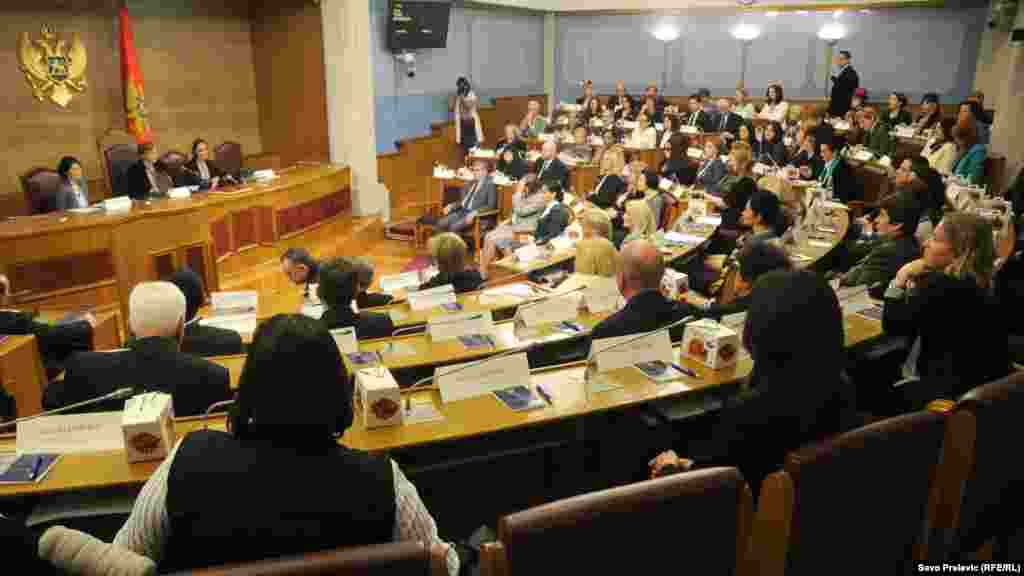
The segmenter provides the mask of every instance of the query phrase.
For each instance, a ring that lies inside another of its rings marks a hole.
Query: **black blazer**
[[[625,192],[627,188],[625,181],[619,175],[611,174],[606,177],[602,176],[598,178],[598,185],[589,199],[596,206],[603,209],[614,207],[616,202],[621,194]]]
[[[557,158],[553,159],[547,169],[541,172],[545,161],[543,157],[536,159],[534,172],[537,176],[538,180],[545,183],[555,181],[559,182],[563,191],[569,191],[569,170],[567,166]]]
[[[126,387],[140,391],[170,393],[173,398],[174,413],[176,417],[201,415],[214,403],[230,399],[232,395],[229,386],[229,373],[226,368],[204,359],[180,352],[174,340],[163,338],[142,338],[133,342],[128,350],[116,352],[90,352],[77,354],[67,362],[64,380],[52,382],[46,389],[44,395],[44,409],[50,410],[86,400]],[[82,411],[90,412],[123,410],[124,400],[89,406]]]
[[[124,173],[116,187],[118,192],[114,195],[126,195],[133,199],[141,200],[160,195],[162,191],[153,188],[146,173],[144,162],[141,160],[134,164]],[[170,177],[164,172],[157,167],[155,170],[158,178],[163,174],[170,182]]]
[[[359,309],[379,307],[388,305],[393,301],[393,297],[391,295],[380,293],[361,292],[357,295],[356,302]]]
[[[542,244],[547,242],[561,234],[569,224],[570,218],[570,210],[563,204],[559,203],[554,205],[550,211],[542,218],[538,220],[534,234],[534,239],[536,244]]]
[[[34,321],[30,314],[22,312],[0,311],[0,335],[35,335],[42,360],[48,374],[51,378],[59,373],[68,357],[77,352],[93,350],[93,333],[91,325],[84,320],[53,325]]]
[[[637,110],[636,101],[632,97],[627,94],[620,98],[618,95],[612,95],[608,102],[607,108],[614,112],[616,107],[620,105],[622,100],[630,100],[631,110]],[[615,117],[617,118],[621,115],[619,113],[615,113]]]
[[[726,118],[724,130],[722,126],[722,118],[723,116],[720,112],[716,119],[713,127],[711,131],[718,132],[728,132],[738,138],[740,128],[744,123],[743,117],[737,114],[730,112]]]
[[[919,279],[917,287],[902,298],[886,298],[883,310],[883,331],[888,334],[906,336],[912,343],[920,336],[921,344],[917,367],[928,400],[939,398],[957,398],[976,386],[1004,377],[1010,370],[1006,319],[995,301],[970,278],[960,279],[940,273],[933,273]]]
[[[348,307],[328,308],[321,317],[321,321],[329,330],[344,327],[355,326],[357,339],[365,340],[391,337],[394,330],[394,326],[388,314],[369,313],[361,312],[357,315]]]
[[[713,125],[713,119],[701,109],[688,115],[684,124],[688,126],[691,125],[698,127],[703,132],[712,132],[716,129]]]
[[[844,117],[846,113],[850,110],[852,100],[854,93],[859,86],[859,77],[856,71],[851,66],[847,66],[838,76],[832,76],[833,86],[831,90],[829,111],[829,115],[833,117]]]
[[[656,330],[691,314],[692,308],[688,305],[666,299],[658,290],[648,290],[635,295],[626,303],[625,307],[597,324],[591,331],[592,340],[635,334]],[[681,325],[671,330],[672,340],[680,340],[685,326]]]
[[[468,269],[449,275],[442,273],[436,275],[420,286],[421,290],[443,286],[447,284],[452,284],[456,293],[470,292],[478,290],[484,282],[482,277],[478,271],[473,269]]]
[[[860,200],[863,196],[856,175],[845,161],[841,157],[832,174],[832,180],[833,196],[844,203],[855,200]],[[824,163],[821,169],[822,174],[824,170]]]
[[[179,184],[183,186],[193,186],[200,185],[202,182],[197,165],[196,159],[192,159],[184,164],[179,180]],[[218,178],[222,178],[227,174],[211,161],[206,162],[210,175],[210,179]]]
[[[687,186],[691,185],[696,181],[697,171],[697,167],[690,162],[688,158],[681,161],[675,161],[671,158],[665,160],[662,164],[660,170],[660,175],[665,178],[670,179],[674,179],[683,185]]]
[[[181,346],[181,352],[203,357],[241,354],[245,352],[245,347],[239,334],[235,331],[212,326],[205,326],[196,321],[186,326]]]
[[[789,164],[797,167],[801,167],[807,165],[811,167],[811,179],[817,179],[823,168],[824,164],[823,160],[816,154],[810,155],[805,151],[801,150],[790,160]]]
[[[780,167],[786,164],[786,152],[784,144],[780,139],[770,143],[766,140],[756,140],[752,144],[753,156],[754,162],[761,162],[768,165],[772,165],[772,161]]]

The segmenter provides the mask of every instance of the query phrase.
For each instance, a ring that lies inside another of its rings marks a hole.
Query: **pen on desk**
[[[29,477],[30,480],[34,480],[39,472],[39,468],[42,462],[43,458],[42,456],[35,457]]]
[[[697,372],[689,368],[673,363],[671,366],[680,372],[692,378],[699,378]]]
[[[553,406],[553,401],[551,396],[541,384],[537,384],[535,387],[538,393],[545,401],[549,406]]]

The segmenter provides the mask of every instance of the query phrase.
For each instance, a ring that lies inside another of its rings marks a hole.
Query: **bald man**
[[[542,146],[542,156],[536,160],[534,170],[537,180],[544,183],[557,182],[563,191],[569,191],[569,168],[557,158],[558,151],[557,144],[548,140]]]
[[[593,328],[591,335],[592,340],[653,331],[686,317],[692,309],[687,305],[672,301],[663,296],[660,289],[665,269],[664,263],[656,245],[648,240],[635,240],[624,245],[621,251],[621,266],[617,276],[617,281],[620,291],[627,302],[623,309],[610,316]],[[680,340],[684,326],[678,326],[671,331],[672,340]]]
[[[160,392],[172,394],[175,417],[203,414],[212,403],[230,399],[229,374],[226,368],[203,359],[182,353],[180,349],[186,315],[186,298],[178,287],[168,282],[148,282],[139,284],[132,290],[129,300],[129,325],[134,338],[126,350],[114,352],[91,352],[74,355],[67,363],[64,380],[51,383],[44,392],[44,408],[50,410],[104,395],[124,387],[133,388],[139,392]],[[91,406],[83,410],[88,412],[115,411],[123,409],[124,399]]]

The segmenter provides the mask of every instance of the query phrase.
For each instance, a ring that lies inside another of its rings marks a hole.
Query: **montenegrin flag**
[[[127,131],[135,136],[138,143],[146,143],[152,140],[144,93],[144,84],[134,44],[134,39],[127,7],[123,5],[120,10],[120,46],[127,124]]]

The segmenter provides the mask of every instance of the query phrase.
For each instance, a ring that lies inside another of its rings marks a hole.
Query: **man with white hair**
[[[537,159],[533,171],[536,176],[536,180],[544,183],[557,182],[563,191],[569,191],[569,169],[557,156],[558,151],[557,144],[552,141],[547,141],[543,143],[541,151],[541,157]]]
[[[665,265],[656,245],[648,240],[635,240],[624,245],[621,251],[621,264],[617,277],[618,286],[627,303],[624,307],[595,326],[591,333],[592,340],[635,334],[656,330],[683,318],[691,311],[689,307],[666,298],[661,291],[661,283],[665,270]],[[683,325],[671,330],[672,340],[681,340]]]
[[[175,416],[202,415],[211,404],[230,399],[229,374],[226,368],[203,359],[182,353],[180,349],[186,314],[186,299],[178,287],[168,282],[144,282],[132,289],[129,300],[129,325],[133,338],[125,350],[113,352],[89,352],[75,355],[67,362],[64,380],[49,384],[44,395],[44,408],[49,410],[97,397],[125,387],[133,388],[138,392],[164,392],[172,395]],[[120,410],[125,402],[120,400],[91,406],[84,410],[90,412]]]

